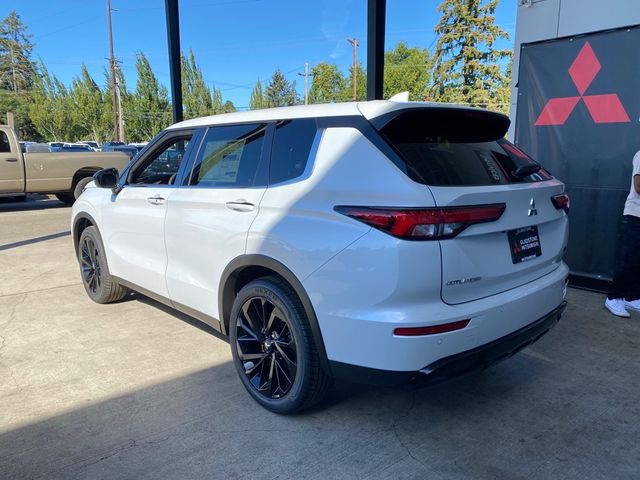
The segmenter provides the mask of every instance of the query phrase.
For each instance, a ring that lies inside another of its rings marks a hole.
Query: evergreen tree
[[[222,107],[222,113],[229,113],[236,112],[237,110],[235,107],[235,106],[232,101],[226,100]]]
[[[251,94],[249,103],[249,107],[251,110],[258,109],[266,108],[265,101],[263,95],[263,91],[260,80],[258,80]]]
[[[31,55],[33,48],[31,37],[27,32],[25,26],[16,12],[12,11],[0,24],[0,88],[9,90],[16,94],[30,89],[33,83],[35,72],[35,66],[31,59]]]
[[[315,65],[312,69],[312,84],[309,96],[309,103],[325,103],[345,101],[349,100],[351,97],[346,90],[347,82],[335,64],[325,62]]]
[[[223,113],[223,102],[221,90],[215,87],[214,85],[211,92],[212,96],[212,114],[214,115],[218,114]]]
[[[40,136],[48,140],[70,140],[73,133],[73,122],[70,116],[72,108],[67,89],[55,76],[51,76],[44,65],[39,64],[39,73],[36,77],[32,92],[32,102],[29,109],[30,116],[36,129]]]
[[[136,89],[132,94],[130,110],[126,114],[126,122],[129,141],[147,141],[171,123],[171,109],[167,90],[165,86],[159,84],[157,79],[151,68],[148,60],[143,53],[138,53],[136,61],[137,78]]]
[[[183,97],[184,115],[185,119],[208,115],[214,113],[212,95],[205,81],[201,68],[197,65],[194,53],[191,49],[188,57],[182,54],[182,79]]]
[[[21,138],[37,138],[38,134],[29,116],[29,105],[31,101],[30,91],[34,83],[36,72],[35,64],[31,59],[33,44],[25,26],[16,12],[12,11],[0,23],[0,123],[4,123],[7,112],[13,112],[17,127]]]
[[[509,51],[496,48],[494,44],[497,39],[508,38],[508,34],[495,24],[494,13],[499,0],[444,0],[437,9],[443,14],[434,32],[439,36],[436,47],[433,77],[432,96],[438,101],[465,103],[483,107],[495,104],[502,81],[503,71],[500,61],[509,56]]]
[[[77,133],[74,138],[79,139],[87,139],[102,143],[110,135],[111,125],[106,126],[103,120],[103,93],[90,75],[84,63],[81,68],[81,76],[73,80],[70,94],[73,105],[73,109],[70,113]]]
[[[268,108],[275,107],[294,105],[300,102],[295,87],[295,81],[289,83],[281,72],[277,67],[270,81],[265,88],[264,97],[265,103]]]
[[[426,49],[414,48],[410,48],[403,42],[399,42],[394,49],[385,53],[384,76],[384,89],[383,96],[387,99],[396,94],[401,92],[408,91],[410,101],[424,101],[427,95],[430,79],[431,61],[429,53]]]

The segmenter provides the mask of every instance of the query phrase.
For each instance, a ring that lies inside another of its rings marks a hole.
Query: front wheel
[[[266,409],[281,414],[292,413],[309,407],[323,399],[331,385],[332,379],[321,369],[319,357],[306,313],[297,295],[289,285],[277,277],[268,277],[251,282],[241,289],[233,304],[230,323],[230,342],[234,364],[243,384],[251,396]]]
[[[120,285],[116,282],[110,274],[104,250],[100,236],[96,227],[90,226],[83,230],[80,236],[78,247],[78,259],[80,267],[83,285],[87,294],[94,302],[102,304],[107,303],[111,303],[120,300],[126,296],[128,292],[127,288]]]

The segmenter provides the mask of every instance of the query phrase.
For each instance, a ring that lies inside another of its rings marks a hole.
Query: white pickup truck
[[[84,152],[22,153],[15,132],[8,126],[0,125],[0,196],[24,199],[26,193],[39,193],[54,194],[60,200],[71,205],[91,180],[94,173],[104,168],[115,168],[121,171],[129,161],[129,156],[121,152]]]

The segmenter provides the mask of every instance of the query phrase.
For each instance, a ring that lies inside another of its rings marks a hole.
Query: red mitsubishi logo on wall
[[[587,40],[568,71],[571,78],[578,91],[579,96],[555,98],[549,100],[535,122],[535,126],[548,126],[563,125],[580,101],[583,100],[592,118],[595,123],[628,123],[630,119],[617,94],[612,93],[595,95],[583,95],[587,90],[601,69],[601,65],[591,46]]]

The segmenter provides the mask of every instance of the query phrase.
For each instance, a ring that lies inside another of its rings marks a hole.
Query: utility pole
[[[114,57],[113,40],[111,14],[112,8],[111,10],[110,0],[107,0],[108,18],[108,29],[109,37],[110,55],[109,59],[110,63],[111,77],[112,102],[113,120],[113,137],[115,141],[120,141],[119,128],[118,107],[116,77],[116,62]]]
[[[352,98],[355,102],[357,99],[357,82],[356,84],[357,78],[357,48],[359,45],[357,38],[348,38],[347,41],[352,45],[353,49],[353,56],[352,79]]]
[[[309,96],[309,85],[308,80],[310,75],[309,70],[309,66],[308,62],[305,62],[305,69],[304,73],[298,73],[298,75],[303,76],[304,76],[305,82],[305,91],[304,104],[306,105],[308,104]]]
[[[119,137],[118,141],[125,142],[124,119],[121,93],[119,81],[116,78],[116,91],[117,95],[118,115],[118,127]]]

